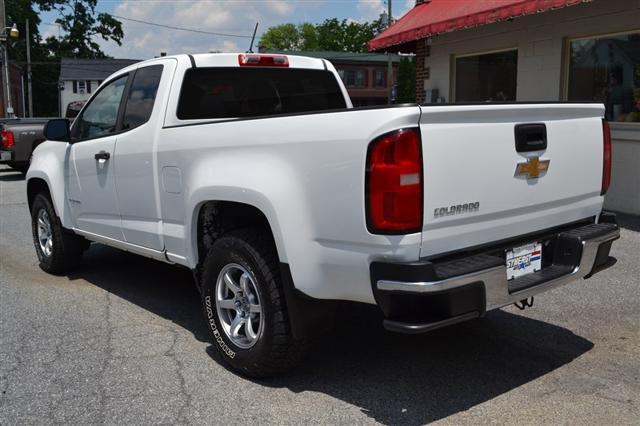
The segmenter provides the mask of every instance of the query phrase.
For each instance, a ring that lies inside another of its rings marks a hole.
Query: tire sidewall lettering
[[[224,354],[230,358],[234,358],[236,354],[226,343],[223,338],[221,333],[217,327],[211,299],[211,295],[207,294],[204,299],[205,305],[205,309],[209,326],[211,330],[214,339],[221,349]]]

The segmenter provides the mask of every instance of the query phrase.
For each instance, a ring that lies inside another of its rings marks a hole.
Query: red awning
[[[584,3],[593,0],[430,0],[416,6],[391,26],[369,42],[369,47],[371,51],[381,50],[411,42],[429,36],[492,23],[516,17],[543,12],[553,9]]]

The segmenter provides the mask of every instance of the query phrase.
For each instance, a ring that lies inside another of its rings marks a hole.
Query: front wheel
[[[202,283],[202,302],[210,334],[215,346],[223,358],[234,370],[251,377],[265,377],[282,373],[294,367],[302,353],[302,342],[293,338],[288,318],[275,247],[269,234],[260,229],[248,229],[229,233],[216,241],[205,260]]]
[[[31,209],[33,241],[38,258],[40,268],[46,272],[56,274],[67,272],[77,266],[81,259],[85,245],[82,237],[73,234],[63,228],[59,218],[56,214],[50,199],[47,193],[40,193],[35,198]]]

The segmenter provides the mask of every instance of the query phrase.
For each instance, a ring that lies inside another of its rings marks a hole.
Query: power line
[[[154,26],[171,29],[190,32],[204,34],[228,37],[247,38],[249,39],[253,37],[250,35],[244,35],[224,33],[206,31],[168,25],[162,24],[130,18],[125,17],[116,15],[110,15],[115,18],[144,24]]]

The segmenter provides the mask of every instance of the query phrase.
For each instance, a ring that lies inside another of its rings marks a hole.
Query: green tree
[[[300,35],[300,50],[307,51],[315,51],[320,50],[319,44],[318,33],[317,29],[313,24],[309,23],[304,23],[298,26],[298,30]]]
[[[297,25],[290,23],[271,27],[262,35],[260,44],[261,48],[273,50],[290,50],[311,51],[316,50],[362,52],[367,52],[367,43],[384,28],[381,19],[366,23],[362,23],[332,18],[318,24],[305,23]]]
[[[301,33],[296,25],[289,23],[271,27],[261,36],[260,45],[262,48],[276,50],[299,50],[302,43],[302,37]]]
[[[406,57],[402,57],[398,66],[397,89],[398,90],[397,99],[397,103],[414,103],[416,99],[415,93],[416,85],[415,62],[414,58]]]
[[[5,6],[9,25],[16,23],[20,32],[20,38],[10,41],[8,53],[10,62],[14,62],[23,68],[24,73],[26,73],[26,49],[27,41],[26,20],[29,20],[29,41],[31,49],[32,69],[33,112],[35,116],[53,116],[58,114],[58,91],[59,59],[50,55],[48,49],[43,43],[38,27],[41,21],[32,2],[28,0],[6,0]],[[27,104],[25,99],[25,111],[27,108]]]
[[[123,34],[120,22],[106,14],[96,13],[95,8],[98,0],[6,0],[5,8],[7,15],[7,22],[17,24],[20,32],[20,38],[9,43],[9,55],[10,61],[20,65],[26,74],[26,47],[27,43],[25,21],[29,19],[29,41],[31,49],[32,69],[32,83],[34,116],[54,116],[58,114],[58,86],[60,59],[66,56],[86,58],[106,57],[95,40],[95,36],[121,44]],[[63,36],[59,38],[53,37],[43,40],[38,28],[41,21],[38,15],[39,10],[58,11],[60,16],[56,21],[64,32]]]
[[[97,0],[33,0],[42,11],[57,11],[59,15],[55,22],[59,24],[64,33],[61,38],[49,37],[46,42],[51,52],[57,55],[81,58],[102,58],[106,56],[94,38],[99,37],[106,41],[112,41],[120,45],[124,35],[121,22],[106,13],[96,13]]]
[[[367,44],[376,34],[376,21],[363,23],[355,22],[350,22],[345,19],[341,21],[335,18],[331,18],[316,26],[318,33],[318,38],[321,50],[328,50],[342,52],[367,52]]]
[[[321,50],[359,52],[368,52],[367,44],[377,33],[378,21],[374,21],[369,23],[361,23],[344,20],[340,21],[335,18],[331,18],[316,26],[318,33],[318,39]]]

